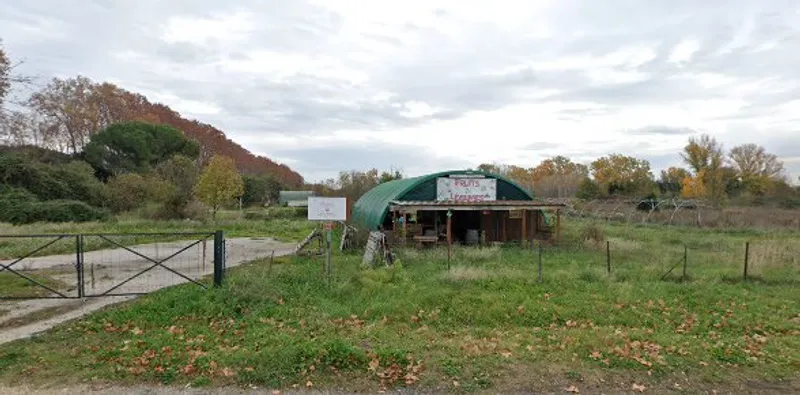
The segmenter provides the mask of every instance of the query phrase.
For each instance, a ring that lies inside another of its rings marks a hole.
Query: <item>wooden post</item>
[[[397,220],[397,214],[396,210],[392,210],[392,230],[395,235],[396,235],[397,228],[396,224]]]
[[[688,248],[685,244],[684,247],[684,255],[683,264],[682,281],[686,281],[687,277],[688,254]]]
[[[448,245],[452,244],[452,220],[450,215],[447,216],[446,231],[446,236]]]
[[[561,240],[560,234],[561,236],[561,224],[560,209],[556,209],[556,240],[559,244]]]
[[[504,243],[508,241],[507,229],[507,225],[509,217],[509,211],[504,211],[506,212],[501,212],[502,228],[502,242]]]
[[[526,246],[527,238],[527,214],[528,216],[527,210],[523,209],[522,212],[521,236],[520,245],[522,246]]]
[[[748,277],[748,273],[749,255],[749,245],[750,245],[749,241],[747,242],[746,243],[744,264],[744,268],[743,277],[744,281],[747,281]]]
[[[447,234],[448,262],[448,272],[450,269],[451,252],[452,240],[452,223],[451,214],[449,210],[447,213]]]
[[[406,213],[404,210],[400,212],[403,219],[403,245],[406,245],[407,241],[407,224],[408,220],[406,217]]]

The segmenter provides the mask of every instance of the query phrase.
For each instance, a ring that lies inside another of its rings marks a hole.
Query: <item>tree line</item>
[[[760,204],[771,202],[789,207],[800,207],[800,188],[791,186],[783,164],[776,155],[766,151],[764,147],[753,143],[739,145],[727,150],[712,136],[704,134],[697,137],[691,137],[679,154],[685,167],[670,167],[660,172],[659,177],[655,177],[648,160],[616,153],[601,157],[587,164],[576,163],[564,156],[557,156],[545,160],[535,167],[527,168],[511,165],[481,164],[478,169],[504,175],[532,191],[539,197],[565,198],[574,197],[589,199],[622,197],[631,198],[676,198],[705,200],[717,206],[723,206],[733,201],[743,204]]]
[[[766,151],[764,147],[754,144],[743,144],[727,150],[710,134],[690,138],[679,154],[686,167],[668,167],[656,177],[648,160],[621,154],[610,154],[585,164],[575,162],[564,156],[549,157],[534,167],[487,163],[477,166],[477,170],[502,175],[531,191],[539,198],[626,199],[677,198],[703,200],[719,207],[732,203],[748,205],[771,203],[789,208],[800,207],[800,187],[791,186],[783,164],[776,155]],[[399,170],[381,171],[375,168],[365,171],[340,171],[339,176],[311,186],[317,194],[343,196],[356,200],[370,189],[384,182],[404,177]]]
[[[7,101],[14,85],[32,81],[15,73],[15,66],[4,51],[0,40],[0,143],[10,146],[35,146],[73,155],[83,152],[84,148],[94,134],[116,123],[131,121],[140,121],[156,125],[168,125],[180,131],[189,138],[199,142],[199,161],[206,165],[214,155],[222,155],[232,159],[241,173],[254,175],[269,174],[288,187],[301,187],[305,182],[299,174],[284,164],[279,164],[267,158],[255,155],[226,137],[224,133],[210,125],[185,118],[164,104],[151,102],[143,95],[128,91],[109,82],[96,82],[81,75],[71,78],[54,78],[25,98],[15,100],[13,108],[9,108]]]
[[[241,174],[232,158],[216,154],[205,163],[199,160],[201,150],[199,144],[169,125],[156,125],[138,121],[115,123],[92,135],[79,153],[69,154],[34,146],[4,147],[0,150],[0,201],[5,209],[0,212],[0,221],[15,224],[38,222],[76,222],[108,219],[111,214],[139,211],[154,208],[148,215],[157,219],[201,218],[208,210],[214,218],[219,209],[226,206],[262,205],[276,200],[282,185],[273,176]]]

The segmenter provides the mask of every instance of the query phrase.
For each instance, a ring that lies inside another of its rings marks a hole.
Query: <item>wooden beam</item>
[[[413,205],[396,205],[394,204],[389,206],[390,210],[407,210],[430,211],[505,211],[525,209],[530,210],[551,210],[563,207],[563,205],[542,205],[538,204],[522,205],[482,205],[478,204],[474,205],[454,205],[450,206],[446,205],[427,205],[423,204]]]
[[[447,222],[446,226],[447,226],[446,232],[446,236],[448,245],[452,245],[452,221],[451,216],[447,216]]]
[[[561,213],[560,209],[556,209],[556,241],[559,242],[561,241]]]
[[[522,213],[521,235],[520,245],[524,246],[528,243],[526,243],[527,239],[527,221],[528,211],[524,209],[523,208]]]
[[[501,212],[502,224],[502,234],[503,234],[502,238],[502,242],[506,242],[508,241],[507,228],[508,216],[509,218],[508,212]]]
[[[406,217],[406,213],[405,211],[401,211],[401,213],[403,220],[403,245],[405,245],[407,240],[407,226],[408,220]]]

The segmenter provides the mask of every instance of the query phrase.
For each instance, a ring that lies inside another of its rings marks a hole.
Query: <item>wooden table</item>
[[[418,248],[422,248],[426,243],[435,245],[438,241],[438,236],[415,236],[412,238],[416,241]]]

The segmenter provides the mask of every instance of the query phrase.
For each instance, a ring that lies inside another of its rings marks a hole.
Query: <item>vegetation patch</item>
[[[446,250],[399,251],[396,266],[363,269],[359,254],[334,254],[333,278],[324,278],[322,258],[283,257],[274,262],[258,261],[231,270],[223,287],[206,291],[194,286],[173,287],[59,327],[39,337],[7,344],[0,351],[0,380],[6,384],[46,382],[59,379],[202,386],[247,385],[274,388],[346,388],[353,391],[413,387],[458,392],[488,391],[501,392],[531,388],[630,391],[633,385],[670,390],[677,381],[683,391],[725,390],[727,383],[759,382],[775,385],[796,382],[800,352],[800,298],[792,284],[743,282],[725,283],[718,262],[698,255],[691,268],[691,281],[660,281],[668,261],[658,258],[674,248],[668,238],[649,239],[649,228],[610,226],[603,230],[611,239],[636,240],[644,247],[617,254],[612,275],[605,273],[605,251],[549,248],[543,252],[543,282],[537,280],[537,256],[527,249],[505,248],[488,253],[462,248],[451,251],[449,271]],[[738,244],[740,235],[696,233],[687,234],[687,240],[699,239],[716,249]],[[564,231],[566,239],[581,247],[580,224]],[[767,278],[778,275],[765,268]]]

